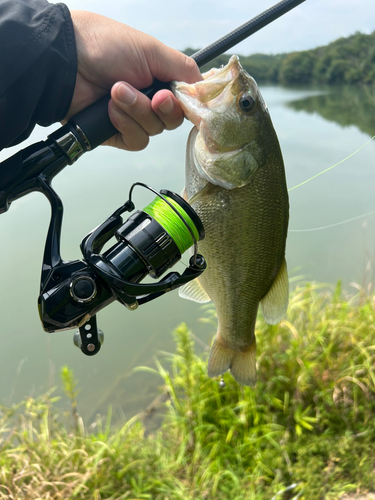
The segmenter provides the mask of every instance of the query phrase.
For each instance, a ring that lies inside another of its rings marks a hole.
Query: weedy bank
[[[224,376],[226,387],[220,388],[218,381],[207,378],[207,354],[195,354],[193,337],[184,324],[175,330],[176,350],[175,354],[159,354],[155,370],[145,368],[161,378],[162,390],[170,395],[163,409],[163,425],[158,431],[146,437],[138,415],[121,428],[111,428],[109,414],[105,425],[98,421],[94,432],[86,431],[76,410],[76,387],[70,371],[64,370],[64,385],[72,404],[74,425],[69,428],[63,426],[51,394],[27,400],[13,408],[1,408],[0,461],[0,499],[153,499],[158,500],[249,499],[279,499],[340,499],[346,492],[375,491],[375,297],[348,300],[343,298],[339,286],[331,293],[323,292],[319,285],[298,287],[292,295],[287,317],[279,325],[269,326],[259,317],[257,325],[258,355],[258,381],[255,388],[240,387],[229,375]]]

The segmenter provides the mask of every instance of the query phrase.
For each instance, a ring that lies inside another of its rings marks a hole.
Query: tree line
[[[257,82],[281,83],[285,85],[300,84],[375,84],[375,30],[369,35],[358,32],[348,37],[339,38],[328,45],[309,50],[272,55],[262,54],[253,54],[249,56],[240,56],[241,64],[247,72],[253,76]],[[205,71],[212,67],[218,67],[222,64],[226,64],[230,55],[226,54],[214,59],[210,64],[205,66],[201,71]],[[196,51],[189,48],[184,51],[187,55],[191,55]]]

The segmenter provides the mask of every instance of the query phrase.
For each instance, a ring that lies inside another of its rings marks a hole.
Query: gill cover
[[[227,65],[220,69],[214,69],[203,75],[205,80],[194,84],[187,84],[183,82],[172,82],[172,89],[179,100],[187,118],[197,127],[197,131],[189,142],[189,154],[200,177],[212,184],[220,186],[226,189],[241,187],[247,184],[261,163],[262,159],[262,149],[257,146],[259,133],[259,121],[267,109],[254,79],[245,72],[240,64],[237,56],[232,56]]]

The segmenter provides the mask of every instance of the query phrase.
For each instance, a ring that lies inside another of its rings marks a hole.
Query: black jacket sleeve
[[[77,59],[73,25],[68,8],[63,4],[51,4],[44,0],[0,0],[0,149],[17,144],[28,137],[36,124],[47,126],[64,118],[68,111],[73,95],[77,70]]]

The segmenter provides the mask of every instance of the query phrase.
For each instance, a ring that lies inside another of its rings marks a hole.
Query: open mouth
[[[173,82],[171,88],[180,103],[185,115],[195,126],[200,127],[202,119],[207,112],[225,112],[227,96],[230,90],[231,84],[239,74],[241,67],[237,56],[232,56],[230,60],[226,66],[218,69],[213,69],[204,74],[205,80],[192,84],[187,84],[183,82]]]

